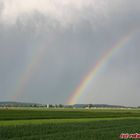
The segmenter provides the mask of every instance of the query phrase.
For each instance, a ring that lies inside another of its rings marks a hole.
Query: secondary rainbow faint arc
[[[36,68],[37,68],[40,63],[40,62],[43,58],[44,57],[48,47],[50,47],[50,45],[53,41],[55,37],[53,33],[51,33],[48,38],[48,42],[44,45],[40,46],[35,50],[35,54],[33,55],[29,61],[28,66],[27,64],[23,72],[20,76],[19,80],[16,81],[17,84],[12,93],[11,99],[13,100],[17,100],[22,94],[24,94],[25,89],[34,72]]]
[[[78,99],[84,94],[87,94],[83,92],[85,91],[85,90],[90,84],[96,76],[100,71],[105,64],[109,61],[116,52],[125,46],[125,45],[137,31],[138,30],[133,30],[131,31],[124,36],[114,45],[112,46],[114,47],[109,48],[103,55],[96,63],[89,73],[87,73],[87,74],[80,83],[74,92],[70,97],[66,103],[67,104],[73,104],[77,103]]]

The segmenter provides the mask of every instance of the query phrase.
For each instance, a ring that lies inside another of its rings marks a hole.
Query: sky
[[[45,104],[49,103],[56,104],[67,104],[67,102],[81,82],[83,78],[87,75],[100,59],[106,51],[110,48],[123,37],[127,35],[131,31],[135,30],[137,31],[129,40],[125,45],[127,46],[118,51],[106,62],[105,67],[101,68],[99,73],[89,89],[78,98],[77,103],[110,104],[132,106],[140,106],[139,100],[140,98],[140,62],[139,64],[140,56],[140,42],[139,38],[140,34],[140,0],[101,0],[103,1],[95,0],[36,0],[0,0],[0,101],[11,101],[34,102]]]

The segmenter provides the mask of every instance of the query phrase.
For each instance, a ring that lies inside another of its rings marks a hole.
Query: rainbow
[[[47,40],[48,40],[45,45],[39,46],[34,51],[34,53],[29,60],[26,66],[25,67],[25,68],[18,78],[18,80],[16,82],[14,89],[12,90],[12,94],[10,98],[10,99],[14,101],[18,99],[23,95],[21,94],[24,94],[25,89],[28,84],[28,82],[31,78],[32,77],[35,70],[36,69],[37,69],[40,63],[40,62],[43,58],[44,57],[48,47],[50,47],[51,43],[53,42],[56,37],[53,33],[50,33],[50,34]]]
[[[66,103],[66,104],[70,104],[71,105],[77,103],[78,100],[82,95],[88,93],[86,92],[88,88],[88,92],[91,84],[92,85],[93,85],[93,81],[98,74],[99,74],[102,69],[113,56],[114,55],[122,48],[124,48],[128,42],[133,36],[137,31],[138,30],[133,30],[131,31],[122,37],[121,38],[115,45],[112,46],[114,47],[109,48],[96,63],[90,71],[83,79],[78,86],[74,92],[70,97]]]

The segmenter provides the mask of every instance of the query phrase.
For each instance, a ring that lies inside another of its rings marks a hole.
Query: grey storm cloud
[[[115,104],[135,106],[139,105],[138,99],[140,98],[139,91],[139,72],[140,68],[139,61],[140,58],[139,53],[140,17],[140,0],[101,0],[103,1],[95,0],[52,0],[0,0],[0,80],[0,100],[12,100],[11,97],[16,95],[20,84],[22,89],[21,94],[16,100],[21,101],[47,103],[65,103],[75,90],[76,88],[84,77],[93,67],[103,54],[131,30],[139,30],[129,41],[126,45],[125,49],[120,50],[117,54],[112,57],[103,69],[101,73],[93,83],[93,86],[84,94],[79,99],[76,103],[100,103]],[[22,88],[22,79],[26,71],[31,63],[35,63],[25,84]],[[38,52],[40,48],[45,48],[43,54],[39,56]],[[34,62],[38,56],[39,61]],[[94,99],[89,101],[89,98]]]
[[[77,25],[78,27],[79,22],[86,21],[93,25],[93,29],[96,24],[99,24],[105,22],[106,20],[110,15],[113,9],[120,6],[121,2],[114,0],[116,1],[111,2],[110,0],[103,1],[91,0],[83,1],[85,0],[76,0],[78,1],[70,0],[60,0],[62,1],[56,0],[52,1],[48,0],[39,0],[41,1],[35,0],[26,0],[22,1],[14,0],[1,0],[1,18],[1,22],[7,25],[11,25],[15,24],[19,21],[24,25],[26,25],[29,20],[33,18],[32,16],[37,13],[42,15],[42,17],[47,18],[47,22],[50,22],[51,26],[55,27],[57,24],[65,28],[71,26],[71,25],[75,26]],[[36,28],[41,28],[41,24],[38,20],[37,22],[33,23]]]

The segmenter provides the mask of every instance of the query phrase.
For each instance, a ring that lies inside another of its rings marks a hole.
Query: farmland
[[[140,127],[140,110],[132,109],[91,109],[87,110],[83,109],[42,109],[15,108],[10,109],[0,109],[0,139],[5,140],[62,140],[91,140],[115,140],[119,139],[119,135],[122,133],[139,133]]]

